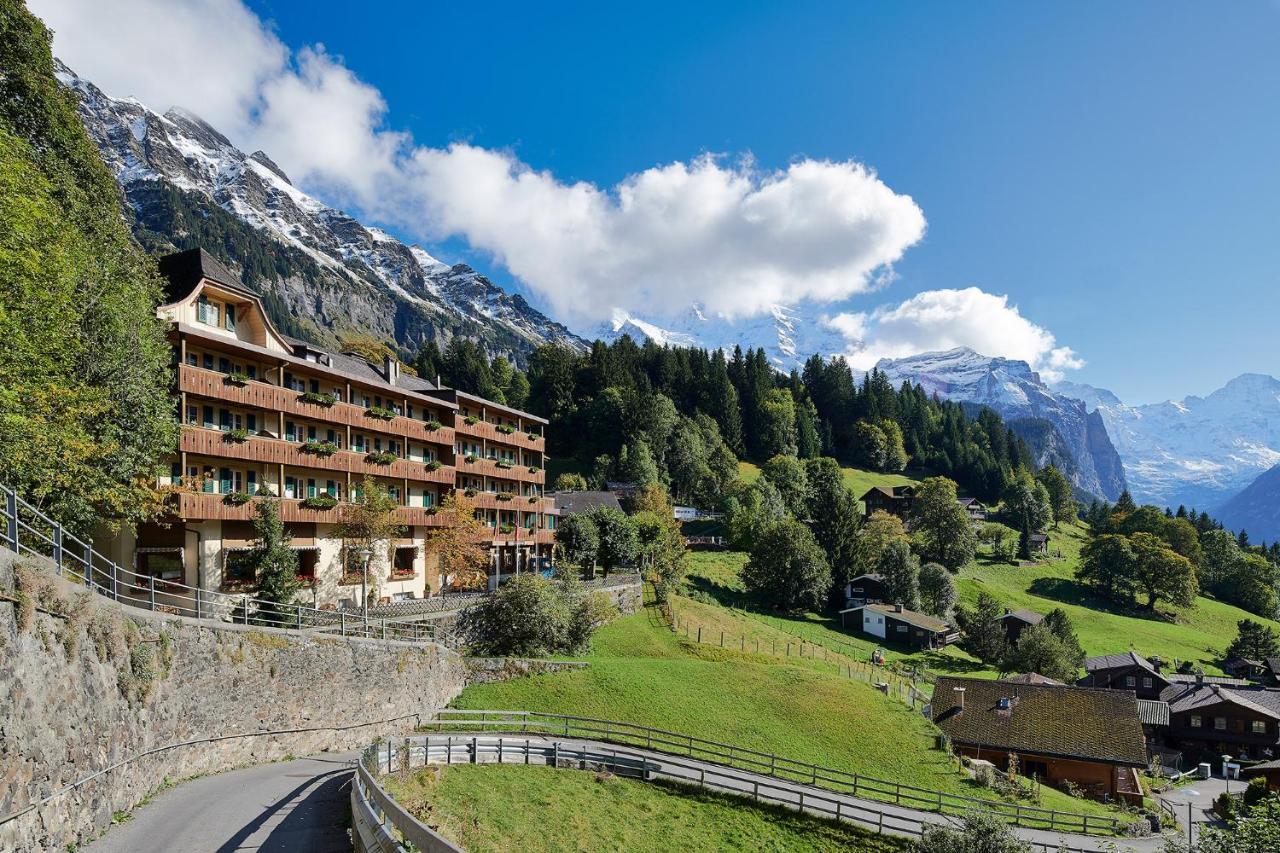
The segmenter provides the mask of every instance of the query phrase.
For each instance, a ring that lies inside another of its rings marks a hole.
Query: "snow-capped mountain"
[[[982,355],[966,347],[896,359],[883,359],[875,366],[895,384],[908,381],[920,384],[926,391],[942,398],[985,406],[1001,414],[1013,429],[1027,438],[1040,464],[1060,460],[1065,447],[1075,468],[1066,472],[1080,490],[1114,500],[1126,486],[1124,469],[1101,416],[1087,411],[1085,403],[1053,393],[1026,362]],[[1045,422],[1052,426],[1052,433],[1042,427]]]
[[[660,322],[647,321],[620,310],[614,312],[611,322],[604,324],[596,330],[596,336],[611,342],[626,334],[639,342],[650,340],[656,343],[732,351],[736,345],[744,349],[763,347],[772,364],[782,372],[801,367],[806,358],[816,353],[827,356],[843,352],[848,344],[839,332],[807,316],[803,309],[779,304],[771,305],[768,313],[757,317],[732,319],[710,312],[696,304],[676,318]]]
[[[346,331],[364,331],[397,343],[409,353],[431,338],[443,345],[457,334],[478,340],[491,354],[504,354],[522,364],[529,351],[546,342],[584,349],[586,342],[530,306],[521,296],[508,294],[465,264],[450,265],[326,205],[295,187],[283,170],[263,152],[243,153],[218,131],[189,111],[175,107],[161,116],[136,100],[112,98],[59,63],[58,77],[78,98],[81,118],[106,163],[124,190],[139,240],[156,251],[201,245],[239,272],[247,285],[262,293],[269,310],[287,330],[333,344]]]
[[[1126,405],[1109,391],[1072,383],[1058,383],[1057,392],[1084,400],[1089,410],[1099,413],[1124,461],[1128,482],[1136,500],[1175,507],[1180,504],[1213,511],[1263,473],[1280,462],[1280,380],[1263,374],[1242,374],[1206,397],[1191,396],[1182,400],[1135,406]]]

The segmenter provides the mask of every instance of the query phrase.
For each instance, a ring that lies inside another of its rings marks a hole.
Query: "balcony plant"
[[[508,435],[512,434],[516,431],[515,427],[508,424],[497,424],[495,428],[497,432]]]
[[[295,579],[298,584],[301,588],[308,589],[314,588],[316,582],[316,578],[314,574],[310,575],[296,574]]]
[[[476,462],[477,458],[475,454],[468,453],[464,458],[464,462],[468,464],[472,464]]]
[[[250,436],[246,429],[238,428],[223,432],[223,441],[233,443],[243,443],[247,442]]]
[[[338,503],[336,498],[326,493],[322,493],[303,499],[299,505],[306,509],[323,510],[333,509]]]
[[[236,491],[225,495],[223,499],[224,503],[235,506],[242,505],[250,501],[252,497],[249,493],[242,491]]]
[[[416,571],[412,569],[400,569],[393,566],[390,573],[390,579],[399,581],[409,579],[416,577]]]
[[[441,422],[435,419],[424,422],[424,428],[429,431],[436,431],[442,428]]]
[[[309,391],[302,394],[298,398],[300,402],[310,403],[326,407],[331,407],[336,403],[337,399],[334,394],[325,392],[317,392]]]
[[[233,371],[224,378],[224,384],[239,386],[245,386],[250,380],[248,375],[242,371]]]
[[[528,499],[528,503],[532,504],[536,504],[541,499],[536,496],[530,496]]]
[[[532,474],[536,474],[540,473],[541,469],[539,466],[528,466],[528,473]]]
[[[224,579],[221,585],[221,591],[228,593],[239,594],[251,592],[255,590],[257,585],[254,579],[234,579]]]
[[[496,467],[500,469],[510,469],[514,466],[512,463],[506,460],[500,459],[496,461]]]
[[[513,497],[512,493],[508,492],[500,492],[496,494],[496,498],[498,501],[507,502],[511,501]]]
[[[377,406],[369,406],[365,412],[365,416],[387,421],[393,420],[397,415],[395,411],[388,408]]]
[[[464,422],[468,425],[474,425],[479,422],[479,418],[473,415],[469,415],[464,418]]]
[[[333,455],[338,449],[334,443],[328,441],[306,440],[300,444],[300,451],[323,457],[328,457]]]
[[[429,506],[424,508],[425,512],[429,516],[433,516],[439,513],[439,506]]]
[[[398,457],[393,453],[385,451],[376,451],[366,454],[365,461],[371,464],[382,465],[390,465],[397,461]]]
[[[467,488],[464,493],[466,497],[472,498],[476,497],[477,493],[475,489]]]
[[[498,532],[503,535],[509,535],[515,532],[515,528],[513,524],[503,524],[499,525]]]
[[[433,472],[438,470],[442,467],[442,463],[437,460],[430,460],[424,465],[425,469],[429,472]]]
[[[535,441],[542,436],[537,433],[533,432],[529,432],[526,434],[529,441]]]

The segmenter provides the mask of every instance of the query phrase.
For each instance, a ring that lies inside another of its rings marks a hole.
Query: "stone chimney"
[[[900,603],[894,603],[894,613],[902,613],[904,609],[903,605]]]
[[[398,384],[400,366],[398,361],[393,355],[384,355],[384,376],[389,384],[394,385]]]
[[[966,688],[962,687],[953,687],[953,694],[955,697],[955,706],[959,711],[963,711],[965,706],[965,696]]]
[[[1195,681],[1198,686],[1204,684],[1204,672],[1197,672]]]

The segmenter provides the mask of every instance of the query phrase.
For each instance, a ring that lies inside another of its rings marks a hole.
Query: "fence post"
[[[702,642],[702,628],[700,625],[697,630],[697,642],[700,643]]]
[[[195,590],[196,618],[198,619],[202,619],[202,606],[201,602],[202,594],[202,589],[197,586]]]
[[[341,636],[346,637],[345,618],[345,610],[342,611],[339,611],[340,615],[340,628]]]
[[[5,493],[7,539],[15,553],[20,553],[17,499],[16,491],[10,490]]]
[[[154,575],[150,578],[149,589],[149,602],[150,608],[153,612],[155,609],[155,587],[157,579]]]
[[[55,564],[58,576],[63,574],[63,532],[61,524],[54,522],[53,529],[53,560]]]
[[[111,586],[113,599],[117,601],[119,600],[118,582],[118,567],[113,561],[110,562],[111,570]]]

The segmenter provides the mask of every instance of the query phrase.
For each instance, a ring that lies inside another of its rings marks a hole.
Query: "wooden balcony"
[[[228,504],[221,494],[183,491],[178,494],[177,513],[184,520],[252,520],[255,516],[252,502],[241,504]],[[330,509],[310,509],[302,506],[300,500],[280,499],[279,504],[282,521],[290,522],[339,523],[342,517],[342,503]],[[453,523],[453,515],[443,512],[431,513],[428,509],[420,507],[400,507],[396,512],[396,518],[399,523],[406,525],[437,527],[447,526]]]
[[[541,453],[545,452],[545,437],[541,435],[531,439],[523,429],[512,433],[501,432],[495,424],[485,421],[478,421],[473,424],[468,424],[463,417],[458,417],[455,424],[457,434],[474,438],[483,439],[490,442],[525,450],[532,450]]]
[[[403,416],[385,420],[367,415],[365,408],[344,402],[337,402],[330,406],[304,402],[297,391],[259,381],[251,380],[242,385],[227,382],[227,377],[223,373],[183,364],[179,368],[179,389],[189,394],[233,405],[284,413],[322,423],[352,427],[360,430],[452,448],[454,441],[454,429],[447,425],[447,419],[452,417],[452,411],[445,410],[440,414],[444,424],[437,430],[429,430],[424,421]]]
[[[545,483],[545,470],[540,468],[536,471],[530,471],[529,467],[513,463],[508,466],[501,464],[496,460],[477,457],[472,461],[467,461],[467,457],[459,457],[456,461],[456,469],[461,475],[485,476],[498,479],[503,479],[523,483],[533,483],[541,485]]]
[[[502,533],[495,528],[488,528],[478,536],[478,540],[500,545],[549,545],[554,543],[554,531],[542,529],[531,532],[525,528],[520,528],[510,533]]]
[[[366,461],[364,453],[346,450],[340,450],[326,456],[304,451],[301,443],[268,437],[253,436],[242,442],[226,440],[227,432],[199,427],[184,427],[180,447],[183,452],[222,459],[229,459],[266,464],[300,467],[333,473],[346,473],[406,479],[415,482],[427,482],[452,486],[457,478],[452,466],[443,466],[432,472],[422,461],[398,459],[387,466]]]
[[[511,500],[503,500],[498,497],[499,493],[483,491],[477,491],[474,495],[467,498],[477,509],[490,509],[529,512],[546,512],[554,507],[554,500],[540,497],[531,504],[528,496],[512,495]]]

